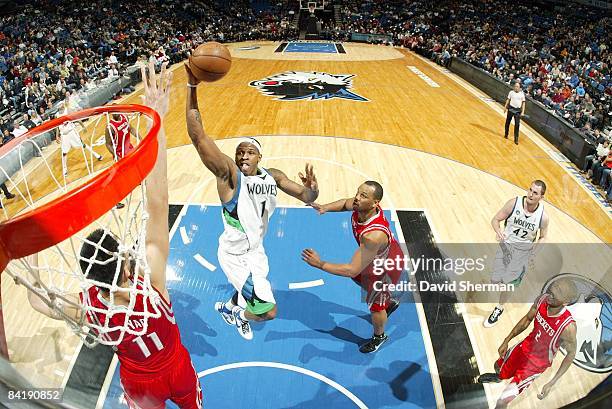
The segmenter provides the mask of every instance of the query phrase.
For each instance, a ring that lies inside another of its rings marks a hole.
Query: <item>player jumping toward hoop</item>
[[[305,203],[312,203],[318,196],[317,182],[311,165],[306,164],[305,174],[300,174],[302,185],[293,182],[280,169],[264,169],[259,167],[263,152],[261,144],[255,138],[243,138],[236,147],[234,159],[222,153],[212,139],[206,135],[202,125],[198,104],[196,87],[199,82],[185,64],[188,77],[186,113],[188,133],[203,163],[216,177],[218,194],[222,204],[222,216],[224,231],[219,239],[218,258],[221,268],[236,291],[227,302],[217,302],[215,307],[227,324],[236,326],[240,335],[249,340],[253,337],[249,321],[265,321],[275,319],[277,308],[270,283],[267,278],[269,267],[263,243],[269,220],[276,207],[277,188]]]
[[[373,338],[358,348],[363,353],[371,353],[376,351],[388,338],[384,331],[388,317],[396,310],[399,304],[381,284],[397,283],[401,274],[401,269],[394,267],[379,274],[372,270],[375,259],[403,259],[403,253],[398,243],[392,235],[388,222],[379,204],[383,194],[383,187],[376,181],[367,181],[360,185],[354,198],[343,199],[324,205],[313,203],[312,207],[321,214],[328,212],[352,211],[351,221],[353,233],[359,247],[348,264],[338,264],[322,261],[316,251],[312,249],[305,249],[302,253],[302,258],[305,262],[314,267],[335,275],[349,277],[367,293],[367,300],[371,313],[371,319],[374,330]]]
[[[575,301],[577,293],[575,284],[571,280],[561,279],[551,285],[547,294],[540,296],[532,306],[527,314],[517,323],[510,333],[504,340],[498,350],[500,356],[495,365],[495,373],[488,373],[481,375],[478,379],[479,383],[498,382],[505,379],[512,379],[497,402],[496,408],[501,409],[506,407],[510,402],[531,385],[535,379],[551,366],[556,353],[562,345],[566,354],[556,374],[542,389],[538,395],[538,399],[543,399],[548,395],[555,384],[569,368],[576,354],[576,323],[566,306]],[[515,337],[519,335],[530,325],[534,320],[534,327],[530,334],[521,342],[508,349],[509,342]]]
[[[139,337],[126,332],[122,341],[114,348],[120,362],[120,379],[129,408],[157,409],[165,407],[165,401],[169,399],[182,408],[193,409],[202,407],[202,395],[199,381],[188,352],[181,342],[179,330],[176,324],[166,284],[166,264],[169,250],[168,217],[167,154],[163,122],[157,136],[159,145],[155,166],[146,179],[146,209],[149,215],[146,228],[145,246],[153,293],[146,302],[150,304],[147,310],[151,311],[154,304],[160,311],[159,317],[149,317],[147,323],[147,333]],[[117,240],[112,233],[98,228],[88,236],[81,249],[79,262],[82,270],[88,278],[111,285],[116,278],[116,284],[124,289],[133,285],[134,262],[127,253],[122,253]],[[143,328],[142,317],[133,316],[125,324],[125,313],[117,310],[111,315],[97,310],[108,311],[112,299],[115,305],[126,309],[132,297],[128,291],[111,291],[104,287],[91,286],[87,291],[67,296],[74,305],[63,306],[63,313],[78,322],[83,309],[73,307],[83,303],[86,307],[88,320],[101,326],[110,319],[109,327],[124,327]],[[150,62],[148,76],[145,67],[141,67],[144,86],[145,104],[156,110],[162,119],[168,110],[171,75],[163,63],[158,81],[155,72],[154,65]],[[40,298],[29,291],[29,299],[34,309],[52,318],[62,318]],[[143,294],[137,294],[133,311],[143,312],[145,308]],[[113,330],[101,335],[112,339],[118,334]],[[143,289],[144,282],[137,280],[136,289]]]
[[[546,184],[540,180],[536,180],[531,183],[526,196],[510,199],[496,214],[490,222],[500,243],[500,248],[497,252],[494,265],[494,271],[491,277],[491,283],[498,283],[513,284],[515,288],[519,286],[527,270],[530,259],[536,251],[536,237],[538,245],[546,241],[549,224],[549,218],[541,201],[546,191]],[[511,292],[501,292],[499,302],[483,325],[488,328],[496,325],[504,310],[504,304],[510,297]],[[499,226],[503,220],[505,225],[503,232]]]

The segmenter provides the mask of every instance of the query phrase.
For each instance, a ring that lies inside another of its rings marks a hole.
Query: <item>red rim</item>
[[[84,184],[44,205],[9,220],[0,223],[0,272],[12,260],[22,258],[41,251],[63,241],[81,230],[106,213],[138,186],[154,167],[157,158],[158,142],[156,137],[160,128],[160,117],[156,111],[146,106],[131,104],[133,105],[113,105],[92,108],[69,114],[49,121],[31,130],[22,136],[11,141],[0,149],[0,155],[11,150],[24,141],[52,129],[69,120],[76,120],[108,112],[119,112],[123,113],[138,112],[145,114],[153,120],[152,127],[132,152]]]

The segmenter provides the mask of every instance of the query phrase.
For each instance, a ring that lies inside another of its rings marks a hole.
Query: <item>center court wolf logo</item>
[[[320,72],[305,72],[289,71],[282,73],[273,75],[260,80],[252,81],[249,85],[258,89],[262,94],[274,97],[278,100],[288,101],[297,100],[314,100],[338,98],[364,102],[369,100],[351,91],[352,85],[352,79],[356,75],[336,74],[332,74]]]

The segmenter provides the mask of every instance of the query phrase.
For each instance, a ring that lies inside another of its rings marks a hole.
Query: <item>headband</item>
[[[244,143],[248,143],[254,145],[258,151],[260,155],[263,155],[263,150],[261,145],[259,141],[258,142],[255,138],[249,137],[244,137],[242,138],[241,138],[236,146],[236,149],[240,144]]]

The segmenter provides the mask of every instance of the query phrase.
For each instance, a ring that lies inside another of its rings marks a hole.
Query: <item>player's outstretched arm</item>
[[[499,355],[502,359],[504,357],[508,348],[509,342],[515,337],[521,334],[524,330],[528,328],[531,323],[534,319],[537,311],[537,307],[538,299],[531,307],[527,313],[514,327],[511,331],[509,335],[504,339],[501,345],[498,350]]]
[[[141,67],[144,90],[143,103],[158,112],[161,119],[161,126],[157,136],[158,142],[158,148],[157,159],[153,169],[146,178],[146,191],[147,209],[149,216],[146,227],[146,255],[148,264],[151,270],[151,282],[159,292],[166,293],[166,265],[169,249],[168,214],[167,152],[167,146],[163,119],[168,110],[170,89],[172,77],[172,73],[166,70],[167,63],[162,64],[160,75],[156,76],[154,63],[150,62],[148,68],[148,74],[145,66]]]
[[[362,236],[360,247],[354,254],[350,262],[345,264],[333,263],[323,261],[315,250],[311,249],[304,249],[302,253],[302,260],[314,267],[335,275],[350,277],[355,277],[365,270],[368,265],[374,260],[380,248],[386,246],[388,242],[387,236],[382,231],[374,231]]]
[[[577,345],[576,338],[576,326],[575,322],[572,322],[564,329],[561,335],[561,341],[566,353],[566,354],[557,372],[551,380],[543,387],[542,392],[538,394],[538,399],[544,399],[549,393],[552,388],[556,383],[565,373],[571,365],[575,357]]]
[[[63,316],[57,311],[52,308],[38,293],[44,293],[44,290],[40,280],[38,269],[38,252],[32,255],[23,260],[29,264],[32,277],[31,287],[18,277],[20,284],[26,285],[28,293],[27,292],[28,301],[34,310],[50,318],[58,320],[62,320]],[[77,321],[81,318],[81,309],[77,306],[81,303],[77,294],[68,294],[63,296],[63,297],[70,302],[62,307],[62,311],[67,317]]]
[[[310,204],[314,202],[317,198],[319,193],[317,180],[313,170],[313,166],[307,163],[305,166],[305,173],[299,173],[302,185],[299,184],[289,179],[285,173],[278,169],[271,168],[267,170],[275,180],[279,188],[280,189],[287,194],[298,199],[305,203]]]
[[[514,207],[515,199],[510,199],[494,216],[491,221],[491,225],[495,232],[497,240],[501,242],[505,241],[506,237],[504,237],[504,234],[500,227],[500,223],[508,218],[511,214]]]
[[[327,212],[332,212],[351,211],[354,198],[348,198],[346,199],[341,199],[327,204],[321,205],[317,203],[311,203],[310,206],[317,211],[321,215]]]
[[[199,155],[201,160],[204,164],[217,178],[219,182],[228,183],[232,190],[236,187],[238,169],[233,159],[222,153],[215,143],[205,132],[203,127],[198,105],[197,91],[196,87],[199,82],[191,72],[187,64],[185,64],[185,68],[188,78],[186,112],[187,127],[189,136]]]

